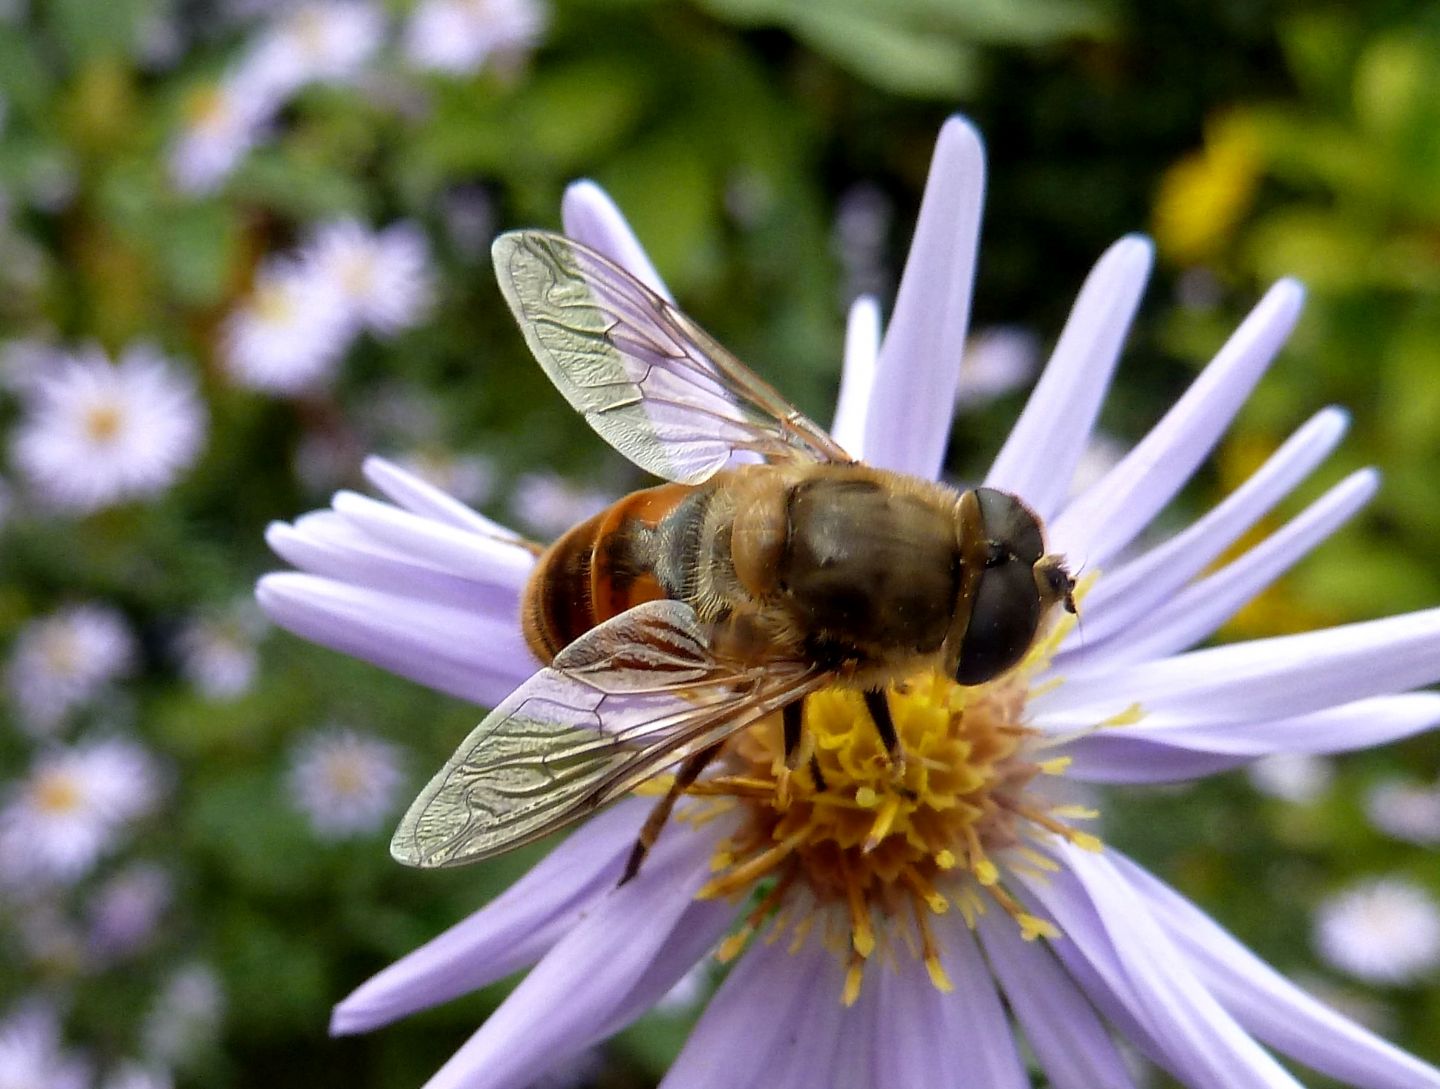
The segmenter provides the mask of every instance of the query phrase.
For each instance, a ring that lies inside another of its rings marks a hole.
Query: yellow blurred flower
[[[1160,252],[1181,266],[1206,263],[1218,255],[1253,200],[1262,164],[1259,138],[1254,126],[1245,115],[1231,114],[1213,120],[1207,127],[1203,148],[1175,162],[1162,177],[1155,199],[1152,230]]]

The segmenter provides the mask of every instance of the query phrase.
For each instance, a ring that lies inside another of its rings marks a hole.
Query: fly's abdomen
[[[569,531],[543,552],[526,586],[521,609],[522,630],[530,648],[543,661],[549,662],[560,650],[593,627],[641,603],[671,596],[656,575],[657,525],[694,490],[684,485],[669,484],[631,494]]]

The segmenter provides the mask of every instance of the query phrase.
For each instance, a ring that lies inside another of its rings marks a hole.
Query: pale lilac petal
[[[850,309],[846,330],[845,353],[839,393],[831,434],[841,447],[858,460],[866,457],[864,446],[866,422],[872,395],[881,330],[879,304],[873,297],[865,296],[855,300]]]
[[[621,802],[570,835],[497,899],[368,980],[335,1007],[329,1028],[333,1035],[363,1032],[485,986],[537,960],[567,932],[598,896],[614,886],[652,802],[636,798]]]
[[[1219,570],[1171,595],[1165,604],[1107,640],[1087,642],[1054,666],[1070,675],[1083,675],[1088,668],[1110,670],[1125,664],[1157,658],[1185,649],[1207,638],[1266,587],[1341,527],[1372,499],[1379,485],[1379,475],[1372,470],[1360,470],[1335,486],[1274,534]]]
[[[483,584],[417,563],[357,533],[352,525],[332,512],[318,512],[301,517],[293,526],[275,522],[266,530],[266,541],[276,554],[301,571],[405,597],[461,607],[500,622],[513,622],[519,614],[519,588]]]
[[[1044,520],[1052,519],[1066,498],[1073,474],[1087,443],[1149,275],[1153,259],[1153,246],[1141,236],[1128,236],[1113,245],[1097,263],[1084,284],[1049,361],[1026,406],[985,479],[986,485],[1016,493]]]
[[[256,586],[257,601],[273,622],[303,638],[361,659],[426,686],[486,706],[496,706],[516,685],[540,668],[514,622],[501,623],[458,608],[450,608],[301,573],[283,572],[264,576]]]
[[[734,906],[725,901],[705,900],[692,903],[677,925],[670,941],[656,954],[655,959],[625,996],[606,1023],[593,1034],[590,1043],[597,1043],[614,1034],[651,1009],[667,995],[681,979],[709,955],[731,927],[736,913]]]
[[[585,1049],[613,1020],[615,1012],[670,943],[683,939],[694,894],[710,875],[710,855],[719,830],[711,828],[684,837],[685,849],[668,858],[650,859],[635,879],[597,899],[581,921],[559,940],[490,1017],[426,1084],[426,1089],[523,1089],[548,1069]]]
[[[1133,540],[1170,501],[1210,451],[1273,358],[1297,320],[1304,292],[1296,282],[1284,279],[1271,288],[1214,359],[1166,415],[1103,479],[1067,506],[1052,527],[1051,547],[1065,554],[1076,565],[1101,566]]]
[[[1147,910],[1133,888],[1104,856],[1090,854],[1064,844],[1054,849],[1068,873],[1050,875],[1050,880],[1028,882],[1028,888],[1046,907],[1065,935],[1056,945],[1074,944],[1103,980],[1107,989],[1123,1002],[1149,1038],[1166,1052],[1175,1068],[1185,1071],[1185,1083],[1200,1089],[1299,1089],[1299,1083],[1242,1029],[1195,976],[1189,962]]]
[[[993,1089],[1028,1089],[1030,1081],[1017,1052],[1013,1035],[992,976],[970,930],[956,915],[932,924],[945,931],[940,939],[942,964],[955,989],[947,995],[933,994],[933,1000],[940,1013],[940,1039],[948,1042],[949,1054],[953,1061],[962,1061],[974,1084]],[[928,986],[928,980],[917,974],[914,984]]]
[[[892,1057],[886,1035],[890,1022],[883,1004],[883,996],[874,979],[866,979],[856,1002],[843,1015],[840,1038],[831,1055],[828,1068],[829,1081],[825,1089],[873,1089],[877,1086],[890,1086],[893,1069]],[[778,1089],[770,1081],[760,1081],[753,1089]],[[880,965],[872,965],[867,975],[872,975]],[[831,959],[835,960],[835,953],[830,951]]]
[[[1046,943],[1022,940],[1018,926],[1004,913],[988,912],[978,920],[978,932],[991,968],[1006,995],[1009,1005],[1054,1089],[1131,1089],[1134,1084],[1124,1061],[1103,1022]],[[924,1085],[939,1084],[939,1077]]]
[[[956,1071],[964,1069],[965,1083],[1001,1089],[1024,1089],[1029,1085],[1014,1047],[1012,1033],[989,973],[967,928],[947,919],[938,936],[942,944],[942,961],[956,990],[948,994],[935,990],[925,970],[906,953],[901,953],[898,967],[870,972],[864,985],[877,991],[879,1016],[875,1078],[866,1084],[884,1085],[889,1089],[920,1089],[961,1084]]]
[[[332,508],[363,533],[413,559],[478,582],[507,587],[522,587],[534,565],[534,556],[527,550],[512,543],[455,528],[356,493],[341,491],[332,498]]]
[[[573,182],[566,190],[562,202],[562,219],[566,235],[610,258],[663,297],[673,302],[673,298],[619,209],[604,190],[592,181]]]
[[[941,131],[892,317],[879,354],[877,374],[862,447],[870,464],[931,479],[938,477],[947,443],[968,323],[984,187],[984,150],[978,134],[966,119],[952,116]]]
[[[843,961],[831,951],[825,950],[827,955],[819,961],[808,985],[809,997],[794,1014],[787,1030],[763,1065],[762,1075],[753,1082],[755,1089],[783,1086],[787,1089],[837,1089],[834,1063],[843,1039],[852,1032],[868,1011],[865,1007],[846,1008],[841,1000],[845,976]]]
[[[1180,894],[1122,855],[1111,853],[1114,864],[1144,898],[1156,920],[1187,957],[1198,977],[1245,1028],[1264,1042],[1316,1070],[1346,1084],[1369,1089],[1435,1089],[1440,1086],[1440,1070],[1392,1046],[1290,983]]]
[[[1063,937],[1049,944],[1049,948],[1088,1001],[1125,1042],[1151,1063],[1170,1074],[1177,1081],[1183,1081],[1172,1058],[1130,1010],[1126,1002],[1111,987],[1073,939]],[[1072,877],[1061,874],[1058,882],[1069,887],[1071,904],[1068,909],[1072,928],[1093,936],[1091,948],[1104,948],[1103,929],[1093,907],[1084,899]],[[1016,884],[1011,889],[1038,916],[1051,918],[1050,912],[1028,886]]]
[[[1085,728],[1140,706],[1152,725],[1173,723],[1218,724],[1262,720],[1304,714],[1360,699],[1416,688],[1434,682],[1440,672],[1440,608],[1309,632],[1225,645],[1070,679],[1032,701],[1034,722],[1051,733]]]
[[[886,1078],[874,1083],[897,1089],[926,1089],[947,1084],[955,1067],[952,1042],[943,1038],[943,1016],[938,1006],[949,998],[935,991],[926,974],[911,961],[898,970],[873,971],[865,986],[878,989],[883,1023]]]
[[[446,523],[455,528],[510,541],[520,541],[520,535],[482,515],[429,483],[386,459],[371,455],[363,463],[364,476],[383,494],[404,509],[418,515]]]
[[[811,986],[835,956],[815,941],[791,955],[782,944],[752,943],[713,997],[661,1084],[659,1089],[741,1089],[770,1084],[767,1075],[769,1059],[789,1036],[789,1027],[802,1008],[815,999]]]
[[[1440,693],[1418,692],[1360,700],[1302,715],[1249,723],[1151,724],[1147,719],[1133,725],[1099,730],[1079,738],[1055,752],[1070,756],[1067,777],[1093,782],[1116,783],[1170,782],[1207,775],[1269,755],[1291,753],[1323,755],[1374,747],[1412,736],[1440,724]]]
[[[1057,752],[1070,756],[1073,762],[1066,768],[1066,777],[1085,782],[1112,784],[1170,784],[1208,777],[1246,764],[1252,759],[1244,755],[1216,752],[1168,743],[1150,738],[1131,737],[1121,731],[1090,736]]]
[[[1336,407],[1323,410],[1299,429],[1243,484],[1190,526],[1128,563],[1104,573],[1083,601],[1083,628],[1072,632],[1056,662],[1056,670],[1065,671],[1066,654],[1107,639],[1150,613],[1217,558],[1295,488],[1331,453],[1348,428],[1349,415]]]

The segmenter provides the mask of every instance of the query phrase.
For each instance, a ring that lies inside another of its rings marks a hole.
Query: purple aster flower
[[[950,1083],[961,1068],[976,1086],[1029,1087],[1018,1035],[1058,1089],[1134,1085],[1120,1042],[1196,1089],[1297,1086],[1274,1052],[1348,1084],[1389,1089],[1440,1087],[1440,1071],[1392,1047],[1280,977],[1189,901],[1081,827],[1094,813],[1070,803],[1064,782],[1120,784],[1192,779],[1276,753],[1333,753],[1392,741],[1440,722],[1440,695],[1415,690],[1440,676],[1440,609],[1242,644],[1193,650],[1249,599],[1357,511],[1376,489],[1374,471],[1353,473],[1247,552],[1216,567],[1219,558],[1321,463],[1345,431],[1345,413],[1327,408],[1303,426],[1242,486],[1203,517],[1157,544],[1141,536],[1204,460],[1289,334],[1302,302],[1298,284],[1276,284],[1157,427],[1097,481],[1072,494],[1072,484],[1150,266],[1150,245],[1132,236],[1111,247],[1090,274],[1036,390],[984,481],[1022,496],[1050,526],[1049,546],[1086,573],[1083,634],[1061,623],[1011,673],[971,689],[926,676],[891,690],[891,709],[907,758],[903,791],[883,758],[858,693],[828,689],[808,698],[804,716],[826,784],[797,773],[788,807],[775,801],[775,731],[755,727],[732,739],[721,773],[696,785],[632,882],[615,885],[652,800],[626,799],[589,821],[499,899],[365,983],[334,1010],[333,1032],[362,1032],[534,965],[526,978],[429,1084],[430,1089],[517,1089],[607,1037],[654,1005],[707,953],[734,964],[662,1085],[669,1087],[916,1087]],[[289,630],[455,696],[492,706],[539,667],[521,636],[516,612],[534,553],[512,534],[388,463],[371,459],[366,474],[389,503],[342,491],[328,509],[270,529],[271,546],[301,571],[268,575],[257,590],[267,613]],[[941,466],[965,341],[985,170],[979,138],[963,120],[944,127],[891,322],[882,339],[877,304],[863,299],[852,309],[835,438],[872,465],[934,479]],[[663,293],[664,287],[620,215],[596,186],[580,182],[565,195],[564,229]]]

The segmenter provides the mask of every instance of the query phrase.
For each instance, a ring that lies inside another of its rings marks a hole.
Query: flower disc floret
[[[1027,912],[1005,887],[1004,869],[1018,867],[1032,874],[1054,868],[1044,848],[1058,838],[1094,850],[1100,841],[1066,822],[1095,816],[1091,811],[1053,803],[1037,779],[1063,770],[1064,762],[1045,758],[1043,736],[1023,722],[1029,679],[1045,662],[1057,641],[1053,636],[1036,647],[1018,669],[990,683],[967,688],[934,673],[919,673],[884,693],[899,743],[896,753],[888,752],[862,693],[844,687],[827,688],[804,700],[802,764],[792,773],[784,757],[781,725],[774,716],[748,729],[734,741],[726,772],[695,784],[690,793],[720,799],[719,805],[743,811],[739,830],[724,840],[714,856],[715,877],[698,893],[701,898],[746,895],[759,880],[774,879],[747,922],[722,950],[724,960],[736,956],[754,931],[769,921],[776,934],[789,929],[798,948],[822,918],[824,939],[850,959],[843,998],[847,1006],[857,999],[865,963],[895,935],[924,960],[935,987],[950,990],[927,918],[957,908],[972,928],[991,903],[1013,916],[1025,940],[1059,936],[1053,925]]]

